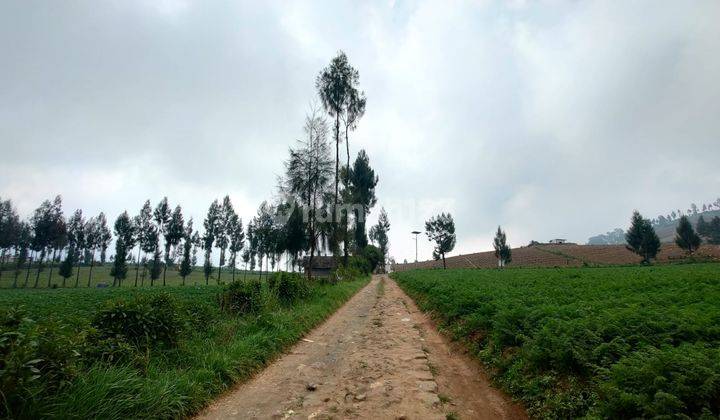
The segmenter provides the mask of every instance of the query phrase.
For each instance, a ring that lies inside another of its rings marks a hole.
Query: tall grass
[[[192,415],[233,384],[246,379],[262,368],[337,309],[369,280],[365,278],[333,285],[311,284],[305,297],[290,304],[276,300],[265,283],[263,287],[265,304],[260,312],[240,316],[219,310],[218,295],[223,289],[217,286],[100,290],[55,290],[19,292],[0,297],[0,305],[23,305],[28,315],[41,324],[53,325],[54,330],[70,336],[78,345],[80,359],[72,379],[60,385],[57,390],[40,394],[38,398],[26,401],[27,407],[15,411],[18,418],[177,418]],[[91,359],[85,349],[90,344],[94,328],[92,321],[104,301],[126,301],[139,298],[146,299],[161,293],[168,293],[183,317],[190,324],[175,347],[148,347],[138,351],[136,357],[114,363]]]

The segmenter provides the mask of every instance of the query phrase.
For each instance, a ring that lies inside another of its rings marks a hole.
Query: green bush
[[[383,259],[383,254],[378,248],[373,245],[367,245],[363,250],[362,255],[365,259],[367,261],[369,270],[365,273],[368,274],[373,273]]]
[[[370,263],[364,256],[360,255],[357,255],[349,257],[347,266],[346,267],[351,273],[361,275],[366,275],[371,273],[372,268]]]
[[[263,307],[262,284],[259,280],[252,280],[250,281],[236,281],[229,284],[221,293],[219,297],[220,309],[224,311],[236,314],[258,313]]]
[[[30,403],[35,399],[41,399],[56,392],[70,381],[77,374],[78,346],[68,335],[64,335],[57,325],[40,325],[25,316],[23,311],[16,308],[11,308],[0,315],[0,417],[21,418],[39,416],[32,410],[38,408]]]
[[[286,304],[292,303],[299,299],[306,297],[310,291],[307,283],[301,274],[280,271],[272,274],[268,280],[268,285],[271,291],[281,303]]]
[[[125,340],[138,348],[163,347],[175,347],[183,331],[183,319],[176,303],[169,294],[160,294],[150,297],[138,297],[127,301],[122,299],[108,302],[94,317],[92,324],[98,331],[102,339],[116,338]]]

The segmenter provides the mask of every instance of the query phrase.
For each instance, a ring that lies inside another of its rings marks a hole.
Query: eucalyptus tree
[[[328,66],[321,71],[316,80],[316,87],[323,106],[325,110],[335,121],[334,137],[336,148],[335,171],[335,184],[334,207],[337,207],[339,187],[339,158],[340,124],[341,117],[346,113],[348,104],[353,90],[359,83],[359,72],[351,66],[345,52],[339,51],[337,55],[333,58]]]
[[[206,285],[209,284],[209,278],[212,272],[212,265],[211,260],[212,248],[216,238],[217,226],[220,215],[221,207],[216,198],[211,204],[204,222],[203,248],[205,253],[204,266],[204,274],[206,282]]]
[[[348,194],[349,202],[362,208],[354,208],[355,224],[355,242],[359,253],[367,244],[367,238],[365,228],[365,220],[370,210],[376,203],[377,199],[375,193],[375,188],[379,180],[373,169],[370,167],[369,158],[365,151],[361,149],[352,167],[349,171],[349,177]]]
[[[220,208],[217,220],[215,234],[215,243],[220,252],[217,278],[217,282],[220,282],[221,271],[226,262],[226,251],[228,246],[229,246],[233,220],[236,215],[230,199],[228,195],[226,195]]]
[[[192,235],[191,241],[192,243],[192,256],[191,263],[193,267],[197,267],[197,254],[198,248],[202,246],[202,240],[198,231],[196,230],[195,230]]]
[[[40,253],[40,258],[38,262],[37,271],[34,287],[37,288],[40,274],[43,268],[43,263],[49,249],[53,251],[51,259],[50,266],[52,272],[52,265],[58,247],[63,244],[66,231],[66,226],[62,212],[62,199],[58,194],[52,202],[46,199],[34,213],[31,219],[34,237],[33,249]],[[51,274],[48,278],[48,286],[50,286]]]
[[[79,286],[80,264],[82,253],[85,247],[86,235],[86,222],[81,209],[77,209],[69,220],[68,223],[68,241],[69,247],[68,254],[70,257],[71,264],[77,265],[77,269],[75,281],[75,287]]]
[[[141,261],[145,257],[141,258],[141,251],[144,256],[154,251],[156,241],[155,227],[153,224],[153,215],[150,200],[146,200],[138,215],[134,219],[135,231],[137,240],[138,250],[136,265],[135,287],[138,285],[139,274]],[[144,285],[144,280],[146,268],[145,264],[143,264],[142,282]]]
[[[248,265],[251,259],[251,255],[250,246],[246,247],[242,253],[242,259],[244,266],[243,275],[243,279],[246,279],[247,275],[248,267]]]
[[[104,264],[106,257],[106,253],[112,239],[112,234],[108,225],[107,219],[104,213],[102,212],[96,217],[96,239],[95,237],[97,247],[100,251],[100,261]],[[94,258],[90,268],[90,274],[89,276],[92,280],[92,274],[94,262]]]
[[[122,286],[122,282],[126,277],[128,269],[127,261],[129,252],[134,247],[135,243],[134,225],[126,210],[118,216],[114,225],[114,231],[116,236],[115,247],[115,256],[111,270],[111,276],[113,276],[113,286]]]
[[[343,119],[345,131],[345,138],[347,158],[347,167],[350,167],[349,134],[349,130],[355,130],[359,121],[365,113],[366,103],[365,93],[358,90],[356,86],[359,79],[355,83],[351,85],[347,99],[345,112],[343,115]]]
[[[62,250],[68,245],[67,228],[67,223],[62,212],[61,201],[56,206],[57,209],[52,237],[50,244],[50,248],[52,251],[52,255],[48,280],[48,287],[51,287],[52,283],[53,271],[55,264],[60,257]]]
[[[230,258],[229,260],[232,267],[232,280],[235,281],[235,277],[237,258],[238,255],[242,250],[244,246],[245,234],[241,218],[237,214],[233,212],[230,218],[229,229],[230,242],[229,246]]]
[[[299,140],[297,148],[290,148],[290,157],[285,163],[285,174],[281,184],[281,191],[303,206],[303,220],[308,246],[310,251],[309,262],[311,266],[322,230],[319,228],[323,222],[319,210],[323,208],[327,208],[332,171],[332,163],[327,138],[328,129],[325,120],[314,111],[306,117],[304,129],[305,135],[305,140]],[[311,276],[310,269],[307,276]]]
[[[286,204],[282,203],[273,208],[274,212],[273,221],[270,233],[270,244],[269,248],[272,256],[271,263],[274,272],[276,265],[279,268],[282,256],[287,251],[286,240],[286,217],[285,212],[287,212]]]
[[[21,225],[20,218],[10,199],[4,200],[0,199],[0,278],[2,275],[3,269],[6,259],[6,254],[12,249],[18,250],[21,231],[22,226]]]
[[[17,289],[18,282],[18,278],[22,270],[25,263],[29,261],[29,251],[32,240],[32,230],[30,226],[27,222],[22,221],[19,226],[18,235],[16,242],[16,254],[14,274],[14,278],[12,287]]]
[[[454,221],[450,213],[441,213],[440,215],[434,216],[425,223],[426,234],[429,240],[435,242],[435,246],[433,252],[433,256],[435,260],[442,258],[443,264],[443,268],[446,268],[445,254],[453,250],[456,242],[455,226]]]
[[[512,253],[511,249],[507,244],[507,239],[506,234],[499,225],[493,242],[494,252],[495,256],[498,261],[498,268],[503,268],[512,261]]]
[[[184,228],[183,237],[183,250],[182,259],[180,264],[179,273],[182,278],[182,285],[184,286],[186,282],[186,277],[192,272],[193,268],[192,257],[191,253],[193,248],[193,235],[196,233],[193,229],[193,220],[191,217]]]
[[[171,248],[177,246],[181,242],[184,235],[185,226],[181,208],[178,204],[174,209],[165,229],[164,235],[165,257],[165,262],[163,270],[163,286],[166,286],[166,273],[168,264],[170,261],[170,254]]]
[[[272,206],[265,201],[263,201],[259,207],[257,213],[257,215],[254,219],[254,232],[257,243],[257,250],[259,258],[261,275],[262,276],[263,272],[262,261],[264,256],[265,259],[266,271],[269,267],[270,258],[274,251],[273,239],[274,219],[274,210]]]
[[[388,233],[390,229],[390,223],[386,212],[384,208],[381,209],[377,224],[370,229],[370,240],[377,244],[382,256],[382,262],[384,268],[387,260],[389,240]]]
[[[298,263],[299,254],[307,247],[307,237],[303,222],[303,217],[302,210],[297,202],[293,202],[292,204],[286,204],[285,208],[289,213],[287,216],[287,221],[285,224],[285,232],[284,236],[285,242],[285,249],[288,253],[294,270]]]
[[[66,287],[66,280],[73,275],[73,269],[76,263],[79,262],[81,250],[84,246],[85,234],[84,229],[85,221],[83,217],[82,210],[77,209],[68,221],[67,226],[67,238],[68,248],[65,259],[61,265],[59,270],[60,274],[63,278],[63,282],[62,286]],[[78,266],[76,278],[76,288],[79,281],[79,266]]]
[[[248,261],[250,265],[250,270],[254,272],[256,262],[256,258],[258,245],[258,241],[257,237],[255,233],[255,221],[253,218],[248,224],[246,237],[248,242],[247,257]],[[247,273],[247,264],[246,266],[246,275]]]
[[[84,251],[85,255],[86,263],[89,267],[87,287],[91,287],[92,273],[92,269],[94,265],[96,251],[99,243],[99,230],[97,217],[92,217],[86,222],[84,227],[85,235]]]

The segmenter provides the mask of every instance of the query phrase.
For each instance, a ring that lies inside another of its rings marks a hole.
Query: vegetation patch
[[[293,289],[293,303],[279,304],[274,289],[255,280],[233,283],[223,288],[219,286],[150,288],[118,288],[107,290],[72,289],[39,291],[17,290],[0,297],[0,307],[7,308],[0,315],[0,417],[23,418],[75,417],[80,418],[175,418],[188,416],[196,412],[233,383],[248,378],[342,305],[346,300],[367,283],[367,278],[340,282],[334,285],[316,283],[288,286],[296,277],[286,276],[283,296]],[[244,310],[221,310],[227,301],[236,309],[245,298],[251,299]]]
[[[717,264],[686,264],[680,265],[590,268],[538,269],[410,271],[393,274],[399,283],[417,302],[423,310],[432,311],[451,334],[467,343],[471,349],[491,370],[497,383],[510,393],[524,401],[531,415],[550,418],[591,417],[627,418],[664,416],[717,417],[720,412],[720,329],[717,324],[720,319],[720,280]]]

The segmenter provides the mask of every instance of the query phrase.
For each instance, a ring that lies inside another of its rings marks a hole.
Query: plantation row
[[[179,418],[195,413],[234,382],[247,378],[343,304],[353,294],[367,282],[367,278],[336,283],[310,283],[299,274],[279,272],[271,275],[266,281],[252,280],[234,282],[227,286],[171,288],[106,289],[102,290],[76,289],[27,293],[20,290],[4,292],[0,299],[0,354],[4,363],[0,372],[0,418]]]
[[[376,203],[375,188],[379,180],[371,166],[367,153],[361,149],[354,161],[350,160],[349,133],[355,130],[365,111],[366,96],[359,88],[359,74],[342,51],[318,74],[315,85],[323,109],[312,109],[306,118],[304,128],[305,137],[290,149],[277,195],[283,198],[274,203],[263,202],[246,228],[228,196],[212,202],[203,221],[202,232],[194,226],[192,217],[187,220],[180,205],[172,207],[165,196],[154,208],[148,199],[134,217],[126,211],[119,214],[111,229],[104,213],[88,218],[79,208],[67,219],[64,214],[61,197],[44,201],[26,221],[21,218],[9,199],[0,200],[0,275],[13,277],[11,287],[41,287],[40,277],[46,278],[46,287],[93,285],[93,271],[96,261],[111,263],[112,286],[119,286],[129,279],[134,286],[153,284],[161,278],[163,286],[167,284],[167,270],[176,270],[184,283],[200,264],[206,285],[212,277],[219,284],[224,266],[234,273],[241,264],[244,270],[274,271],[282,265],[289,269],[300,266],[302,257],[307,257],[308,277],[312,276],[314,255],[325,252],[342,258],[343,265],[362,269],[366,266],[383,266],[388,254],[388,233],[390,226],[386,213],[381,210],[378,223],[367,231],[365,219]],[[330,126],[325,116],[333,119],[332,141],[336,144],[334,160],[330,148]],[[341,164],[340,141],[345,141],[346,162]],[[86,278],[80,276],[80,266],[89,267]],[[62,278],[56,284],[53,274]]]
[[[606,418],[717,418],[720,413],[720,305],[720,280],[717,263],[595,268],[409,271],[394,273],[394,277],[423,310],[431,311],[445,329],[468,346],[490,369],[496,382],[509,393],[523,401],[532,416],[547,418],[601,417]]]

